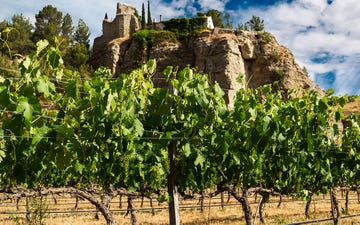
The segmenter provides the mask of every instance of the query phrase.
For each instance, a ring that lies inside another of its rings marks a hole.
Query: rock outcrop
[[[91,62],[94,67],[105,66],[111,68],[115,77],[122,73],[127,73],[149,60],[155,58],[158,65],[158,71],[154,78],[155,83],[162,86],[162,71],[167,65],[178,66],[180,69],[189,66],[196,68],[200,72],[208,74],[212,80],[217,81],[226,93],[226,99],[231,106],[233,98],[238,89],[247,87],[254,88],[259,86],[277,81],[278,83],[276,87],[279,89],[299,89],[299,93],[310,90],[315,90],[322,93],[323,91],[315,84],[310,80],[305,71],[296,64],[293,55],[290,50],[283,46],[279,45],[272,34],[265,32],[257,32],[243,31],[236,33],[212,33],[206,30],[198,37],[192,37],[181,41],[163,40],[156,42],[150,47],[143,46],[143,44],[130,38],[119,38],[103,44],[95,46]],[[239,83],[237,77],[243,76],[243,82]]]

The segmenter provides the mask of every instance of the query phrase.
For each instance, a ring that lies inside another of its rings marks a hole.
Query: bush
[[[170,20],[166,21],[163,22],[165,26],[165,28],[164,29],[172,32],[179,38],[184,38],[194,34],[200,33],[201,30],[206,29],[205,25],[206,23],[206,18],[202,17],[197,17],[199,18],[174,18]]]
[[[163,30],[165,31],[147,30],[141,30],[141,31],[134,33],[132,37],[142,45],[142,47],[146,47],[150,48],[155,45],[159,44],[163,42],[169,42],[176,43],[177,39],[174,33],[169,31]]]

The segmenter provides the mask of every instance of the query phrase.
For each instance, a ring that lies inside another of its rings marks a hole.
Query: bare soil
[[[85,201],[80,201],[76,214],[74,209],[75,203],[75,198],[67,197],[58,198],[55,205],[53,199],[48,198],[42,206],[38,199],[30,205],[30,211],[45,209],[44,218],[40,218],[32,214],[28,224],[25,219],[25,201],[21,200],[17,211],[15,202],[8,202],[0,205],[0,224],[5,225],[31,224],[62,225],[102,225],[106,224],[101,214],[99,214],[99,219],[96,219],[96,213],[93,206]],[[240,205],[226,206],[222,209],[221,206],[207,207],[214,204],[220,204],[220,198],[205,199],[203,212],[199,208],[181,209],[181,223],[187,225],[196,225],[200,224],[215,225],[245,224],[241,207]],[[282,202],[280,207],[278,207],[278,198],[272,197],[265,207],[266,224],[287,224],[307,220],[304,215],[305,205],[304,201],[287,198]],[[160,210],[156,208],[154,216],[150,211],[137,211],[137,219],[139,225],[164,225],[168,224],[168,213],[166,209]],[[331,218],[329,196],[322,196],[316,196],[316,201],[311,204],[309,220]],[[122,211],[118,211],[114,213],[118,225],[130,224],[130,215],[126,215],[126,199],[122,199]],[[349,205],[349,215],[360,214],[360,206],[355,193],[351,193]],[[360,224],[360,216],[342,220],[343,225],[350,224],[348,225]],[[192,207],[199,207],[199,200],[181,201],[181,205],[186,205]],[[250,198],[253,213],[255,216],[260,199]],[[118,202],[115,202],[111,205],[111,209],[116,210],[120,210],[118,198],[113,200]],[[342,208],[345,208],[345,202],[344,197],[339,192],[338,196]],[[166,208],[166,203],[158,204],[157,201],[154,207],[162,207]],[[143,208],[149,208],[149,201],[144,200]],[[140,209],[141,201],[137,200],[134,205]],[[328,221],[316,224],[333,224],[332,221]],[[257,214],[256,225],[261,223]],[[229,203],[236,203],[235,199],[231,199]],[[21,213],[19,214],[4,214],[4,212],[11,213]],[[56,212],[63,211],[69,213],[51,213]],[[91,212],[81,212],[87,210]]]

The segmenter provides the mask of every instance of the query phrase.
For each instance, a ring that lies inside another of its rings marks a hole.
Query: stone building
[[[112,20],[108,19],[107,14],[106,14],[102,24],[102,29],[103,33],[102,36],[98,37],[94,40],[94,47],[110,41],[117,38],[127,37],[131,37],[132,34],[140,29],[140,25],[137,17],[136,16],[136,8],[122,3],[117,3],[117,8],[116,17]]]
[[[117,38],[131,37],[133,33],[137,31],[141,28],[140,24],[136,15],[136,8],[122,3],[117,3],[117,8],[116,17],[112,20],[108,18],[107,14],[106,14],[102,24],[102,29],[103,33],[102,36],[98,37],[94,40],[94,48],[105,43]],[[161,21],[146,25],[148,29],[162,30],[164,29],[164,25],[162,20],[162,16],[160,14],[160,20]],[[211,17],[206,17],[204,27],[210,29],[214,29],[213,21]]]

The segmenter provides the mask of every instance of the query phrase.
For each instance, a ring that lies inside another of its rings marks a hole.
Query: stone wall
[[[117,14],[126,14],[135,15],[136,9],[136,8],[125,4],[119,3],[117,3]]]
[[[98,48],[102,46],[106,43],[114,39],[121,38],[128,38],[132,36],[132,34],[140,29],[140,25],[137,18],[135,14],[136,10],[134,7],[119,3],[117,5],[117,12],[116,17],[112,20],[104,19],[102,24],[103,32],[102,36],[99,37],[94,40],[94,49]]]

